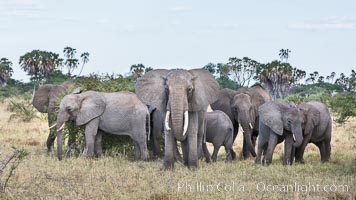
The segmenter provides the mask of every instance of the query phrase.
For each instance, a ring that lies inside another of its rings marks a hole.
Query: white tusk
[[[251,123],[249,123],[250,128],[253,129],[253,127]]]
[[[55,127],[57,125],[55,124],[49,127],[49,129],[51,129]]]
[[[62,131],[65,125],[65,123],[63,123],[63,124],[58,130],[57,128],[57,132],[60,131]]]
[[[183,137],[186,133],[188,128],[189,120],[189,115],[188,111],[185,111],[184,114],[184,124]]]
[[[293,134],[292,133],[294,142],[296,141],[295,135]]]
[[[169,123],[170,111],[167,111],[166,113],[165,122],[165,126],[167,131],[171,130],[170,126],[169,128]]]

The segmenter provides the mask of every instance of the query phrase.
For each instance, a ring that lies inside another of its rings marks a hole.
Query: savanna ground
[[[221,148],[218,162],[211,164],[200,162],[199,170],[189,170],[180,163],[176,163],[174,171],[162,171],[163,160],[157,160],[145,162],[135,162],[131,156],[121,155],[115,157],[107,156],[97,159],[88,159],[81,157],[67,158],[60,162],[57,160],[55,152],[47,154],[45,143],[48,133],[47,120],[36,119],[26,123],[16,119],[8,121],[11,114],[6,108],[6,101],[0,104],[0,149],[2,153],[10,152],[12,146],[25,149],[30,153],[14,172],[9,182],[5,193],[0,193],[0,199],[326,199],[356,199],[355,177],[356,167],[356,119],[351,119],[346,125],[340,126],[333,125],[332,151],[331,162],[324,164],[320,163],[319,151],[316,146],[310,144],[307,148],[304,158],[307,163],[288,166],[281,165],[281,155],[283,151],[283,145],[278,145],[275,152],[273,162],[269,167],[254,164],[253,159],[242,161],[237,160],[227,164],[224,160],[225,153]],[[234,147],[238,154],[241,150],[242,138],[240,133]],[[288,191],[282,189],[283,185],[288,187]]]

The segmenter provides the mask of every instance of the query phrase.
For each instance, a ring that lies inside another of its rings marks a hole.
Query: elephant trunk
[[[251,122],[250,117],[242,117],[244,116],[240,114],[239,117],[239,123],[241,124],[243,131],[244,142],[246,142],[246,145],[253,157],[257,156],[256,155],[255,148],[252,142],[251,135],[252,135],[253,127]]]
[[[62,150],[63,138],[63,129],[65,125],[65,122],[68,121],[68,116],[62,112],[60,111],[57,117],[56,130],[57,128],[57,156],[59,160],[62,160],[62,156],[63,148]]]
[[[296,124],[298,125],[292,125],[292,131],[294,142],[293,146],[297,148],[298,147],[302,144],[303,140],[303,135],[302,128],[300,124]]]
[[[173,99],[175,100],[171,101],[170,110],[172,126],[171,128],[177,140],[181,141],[185,140],[186,136],[186,132],[188,127],[188,113],[187,109],[185,112],[183,104],[184,101],[181,101],[181,98],[175,98]]]

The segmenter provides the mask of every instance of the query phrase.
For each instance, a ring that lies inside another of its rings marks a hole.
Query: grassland
[[[306,150],[305,158],[306,164],[296,164],[292,166],[282,166],[281,159],[283,145],[277,146],[274,156],[273,164],[268,167],[253,164],[253,159],[242,161],[237,160],[229,164],[224,162],[224,151],[220,153],[218,162],[211,164],[201,162],[198,170],[193,171],[189,170],[180,163],[176,163],[174,171],[162,171],[163,160],[154,160],[146,162],[135,162],[129,155],[122,155],[114,157],[106,156],[98,159],[74,158],[68,158],[60,162],[56,159],[55,152],[47,154],[45,144],[48,130],[46,121],[38,119],[26,123],[15,119],[8,121],[11,114],[2,103],[0,107],[0,151],[4,153],[9,152],[12,146],[26,149],[30,154],[19,166],[10,180],[5,193],[0,194],[0,199],[356,199],[356,119],[352,119],[344,126],[333,126],[332,152],[331,161],[325,164],[320,163],[319,150],[311,143]],[[242,138],[240,134],[234,146],[237,152],[241,151]]]

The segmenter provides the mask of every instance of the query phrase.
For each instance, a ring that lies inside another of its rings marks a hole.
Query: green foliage
[[[15,113],[10,116],[9,121],[10,121],[15,118],[20,118],[22,121],[27,122],[31,121],[33,119],[39,117],[37,116],[37,112],[34,108],[28,101],[24,100],[17,101],[13,100],[10,100],[10,104],[8,108],[9,112],[10,111]]]
[[[338,123],[342,124],[346,122],[351,116],[356,116],[356,92],[345,92],[343,93],[339,93],[332,97],[331,102],[330,101],[332,110],[336,113],[337,119],[333,119]]]
[[[9,80],[12,75],[13,71],[12,66],[12,62],[6,58],[1,58],[0,61],[0,85],[6,84],[8,80]]]
[[[221,77],[216,78],[216,79],[219,84],[221,89],[226,88],[233,89],[233,90],[237,89],[237,83],[227,77],[223,76]]]
[[[63,83],[64,82],[69,79],[69,76],[68,76],[64,74],[63,74],[61,70],[54,70],[52,74],[47,77],[45,81],[45,84],[54,84],[58,85]]]

